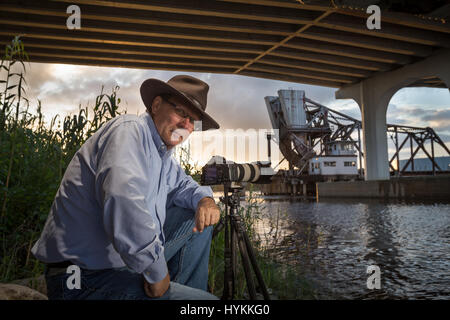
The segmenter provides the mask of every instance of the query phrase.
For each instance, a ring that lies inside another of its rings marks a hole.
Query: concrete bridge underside
[[[365,162],[365,180],[388,180],[390,176],[388,158],[388,151],[386,131],[386,115],[389,103],[393,95],[399,90],[425,77],[439,77],[449,89],[450,87],[450,50],[444,49],[436,52],[428,58],[392,71],[378,74],[357,84],[340,88],[335,94],[336,98],[353,99],[357,102],[361,110],[363,131]]]
[[[378,180],[389,179],[386,131],[386,111],[389,100],[396,91],[405,86],[419,86],[448,88],[450,84],[450,4],[439,1],[434,2],[407,0],[402,8],[381,11],[381,29],[368,30],[366,23],[368,16],[366,6],[383,1],[371,0],[193,0],[127,0],[117,1],[95,0],[60,0],[46,1],[24,0],[1,0],[0,5],[0,43],[4,45],[17,35],[21,35],[31,62],[62,63],[86,65],[232,74],[339,88],[335,98],[355,98],[361,109],[364,135],[366,180]],[[81,13],[81,29],[68,31],[66,21],[69,15],[66,11],[69,5],[79,5]]]

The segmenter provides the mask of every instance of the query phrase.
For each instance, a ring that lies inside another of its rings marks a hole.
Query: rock
[[[47,296],[46,296],[39,292],[28,287],[16,284],[8,283],[0,283],[0,300],[48,300]]]
[[[44,275],[40,275],[42,276],[36,277],[28,278],[11,281],[12,284],[15,284],[31,288],[43,294],[43,295],[47,295],[47,289]]]

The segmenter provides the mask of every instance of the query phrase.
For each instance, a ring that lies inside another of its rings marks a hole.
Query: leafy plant
[[[55,116],[48,126],[45,122],[40,101],[37,102],[36,114],[29,113],[30,103],[26,96],[26,83],[25,79],[27,55],[23,43],[18,36],[6,46],[0,68],[0,239],[0,282],[7,282],[18,278],[31,277],[43,272],[43,267],[30,253],[33,244],[39,237],[63,174],[74,154],[86,140],[108,120],[121,113],[118,111],[120,100],[117,96],[118,87],[113,88],[111,95],[103,93],[103,86],[100,94],[96,99],[92,118],[88,114],[89,107],[79,108],[78,114],[67,116],[61,121],[59,116]]]

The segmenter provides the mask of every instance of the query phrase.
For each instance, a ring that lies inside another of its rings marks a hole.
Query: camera
[[[216,185],[234,182],[248,182],[260,184],[267,184],[271,182],[271,178],[275,173],[271,166],[270,162],[259,162],[241,164],[228,161],[224,158],[220,156],[213,156],[211,160],[202,168],[201,181],[201,185]]]

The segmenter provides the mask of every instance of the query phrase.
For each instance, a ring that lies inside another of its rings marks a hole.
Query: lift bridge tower
[[[307,98],[303,90],[278,90],[278,97],[271,96],[265,97],[268,112],[273,127],[279,129],[280,140],[279,144],[280,150],[289,164],[290,175],[315,174],[327,172],[323,166],[325,164],[334,163],[334,175],[339,175],[339,166],[336,162],[337,157],[347,156],[352,159],[346,159],[354,162],[355,170],[352,174],[357,174],[355,161],[356,153],[355,148],[359,149],[360,142],[350,136],[355,129],[360,129],[360,124],[357,120],[334,111],[322,105]]]
[[[316,155],[314,148],[314,141],[330,134],[331,130],[327,121],[326,110],[318,106],[313,115],[305,108],[305,92],[300,90],[278,90],[278,97],[270,96],[265,97],[265,101],[273,128],[279,129],[279,147],[284,157],[289,163],[290,171],[297,167],[301,171],[308,165],[308,161]]]

